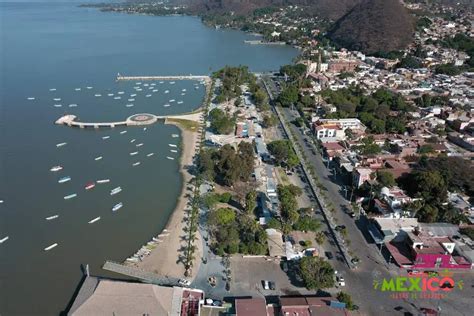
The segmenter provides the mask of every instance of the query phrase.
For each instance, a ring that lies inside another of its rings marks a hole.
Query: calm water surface
[[[65,308],[81,276],[80,264],[89,263],[93,274],[104,274],[100,267],[106,259],[121,261],[162,230],[174,206],[181,187],[181,179],[178,170],[179,153],[170,153],[169,143],[180,143],[172,134],[180,133],[175,126],[152,125],[145,131],[140,128],[121,128],[97,131],[76,129],[53,125],[54,121],[66,112],[74,114],[84,121],[122,120],[131,114],[146,112],[160,115],[186,112],[200,106],[205,90],[191,81],[155,83],[137,92],[135,82],[114,82],[117,72],[128,75],[171,74],[207,74],[225,65],[248,65],[254,71],[274,70],[296,57],[297,51],[289,47],[246,45],[242,41],[250,37],[240,32],[209,29],[193,17],[155,17],[102,13],[96,10],[76,7],[77,3],[14,2],[0,2],[0,197],[0,239],[8,235],[10,239],[0,245],[0,315],[55,315]],[[111,181],[86,192],[85,183],[108,177]],[[111,196],[108,191],[117,186],[124,188],[121,193]],[[48,170],[55,165],[62,165],[64,170],[55,174]],[[57,181],[60,176],[70,176],[72,180],[60,185]],[[125,206],[114,214],[111,209],[119,201]],[[77,192],[77,198],[64,201],[63,196]],[[42,249],[54,243],[60,244],[48,253]],[[101,221],[88,225],[89,220],[99,216]],[[58,214],[58,218],[49,222],[44,218]],[[57,148],[56,143],[67,142],[65,146]],[[131,166],[136,161],[142,162],[138,167]],[[176,160],[168,160],[165,156],[175,156]],[[133,151],[140,151],[136,156],[129,156]],[[99,156],[104,157],[99,162],[93,159]],[[156,154],[151,157],[145,156],[152,152]]]

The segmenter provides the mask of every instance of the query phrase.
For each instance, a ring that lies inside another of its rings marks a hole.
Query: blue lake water
[[[136,82],[115,82],[116,73],[131,75],[207,74],[225,65],[247,65],[254,71],[276,70],[296,56],[298,50],[283,46],[245,45],[243,41],[252,37],[241,32],[208,28],[195,17],[158,17],[105,13],[93,9],[79,8],[77,2],[0,2],[0,201],[0,240],[9,235],[8,240],[0,245],[0,315],[57,315],[65,308],[81,276],[80,264],[90,263],[92,274],[104,274],[100,267],[106,259],[122,261],[162,229],[175,205],[181,188],[181,178],[178,171],[179,153],[170,153],[168,143],[180,143],[172,134],[180,133],[177,127],[159,124],[149,126],[145,132],[142,128],[118,128],[107,130],[83,130],[54,125],[55,120],[66,113],[77,115],[82,121],[99,121],[122,120],[132,114],[145,112],[160,115],[188,112],[199,106],[204,96],[204,87],[193,81],[160,82],[142,82],[142,91],[136,91]],[[112,181],[88,191],[84,190],[85,183],[107,178]],[[111,196],[108,191],[117,186],[124,188],[121,193]],[[123,201],[124,207],[114,214],[111,210],[112,206]],[[65,168],[56,174],[48,170],[56,164]],[[63,176],[71,176],[71,181],[61,184],[56,181]],[[63,196],[76,192],[77,198],[64,201]],[[42,249],[56,242],[58,247],[46,252]],[[99,216],[101,221],[88,225],[89,220]],[[58,214],[59,218],[49,221],[44,218]],[[67,142],[66,146],[56,147],[60,142]],[[136,161],[142,162],[138,167],[131,166]],[[130,156],[133,151],[139,151],[138,155]],[[165,158],[175,155],[175,161]]]

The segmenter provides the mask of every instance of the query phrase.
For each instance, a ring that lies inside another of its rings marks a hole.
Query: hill
[[[357,5],[335,23],[328,33],[329,37],[336,43],[341,46],[349,49],[361,51],[365,53],[375,53],[379,51],[387,52],[402,49],[408,45],[412,40],[414,32],[414,20],[398,0],[367,0]]]

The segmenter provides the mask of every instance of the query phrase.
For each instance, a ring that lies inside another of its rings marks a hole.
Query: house
[[[360,63],[360,61],[356,59],[333,59],[329,61],[328,66],[328,72],[336,73],[347,72],[353,72]]]
[[[352,314],[345,308],[345,304],[338,302],[335,298],[329,297],[300,296],[299,296],[294,296],[290,297],[279,297],[280,309],[280,316],[310,316],[323,315],[327,316],[350,315]]]
[[[412,200],[404,191],[397,187],[388,188],[383,186],[380,193],[382,199],[374,199],[374,207],[383,217],[394,218],[400,218],[404,216],[402,206],[412,201]]]
[[[235,308],[236,316],[267,316],[267,307],[265,299],[260,297],[258,298],[237,298],[235,301]]]
[[[358,167],[354,169],[353,170],[353,182],[352,182],[354,187],[358,188],[365,182],[371,180],[370,176],[373,172],[373,170],[369,168]]]
[[[334,157],[342,154],[345,149],[345,148],[338,143],[336,142],[327,142],[322,144],[324,155],[331,161],[332,161]]]
[[[364,133],[366,128],[358,119],[354,118],[350,118],[346,119],[318,119],[314,121],[313,126],[313,131],[317,139],[323,141],[321,142],[326,142],[330,141],[335,142],[347,139],[346,138],[346,130],[349,129],[354,133],[358,134],[360,133]]]
[[[157,316],[166,315],[199,316],[201,308],[204,303],[204,292],[197,289],[191,289],[179,287],[168,287],[142,283],[109,279],[104,279],[95,277],[87,276],[84,280],[78,293],[74,299],[73,303],[67,314],[72,316],[107,315],[142,315]]]

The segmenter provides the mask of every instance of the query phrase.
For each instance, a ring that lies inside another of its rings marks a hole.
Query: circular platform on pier
[[[142,113],[140,114],[136,114],[131,116],[127,118],[127,125],[149,125],[154,123],[157,121],[158,117],[152,114]]]

